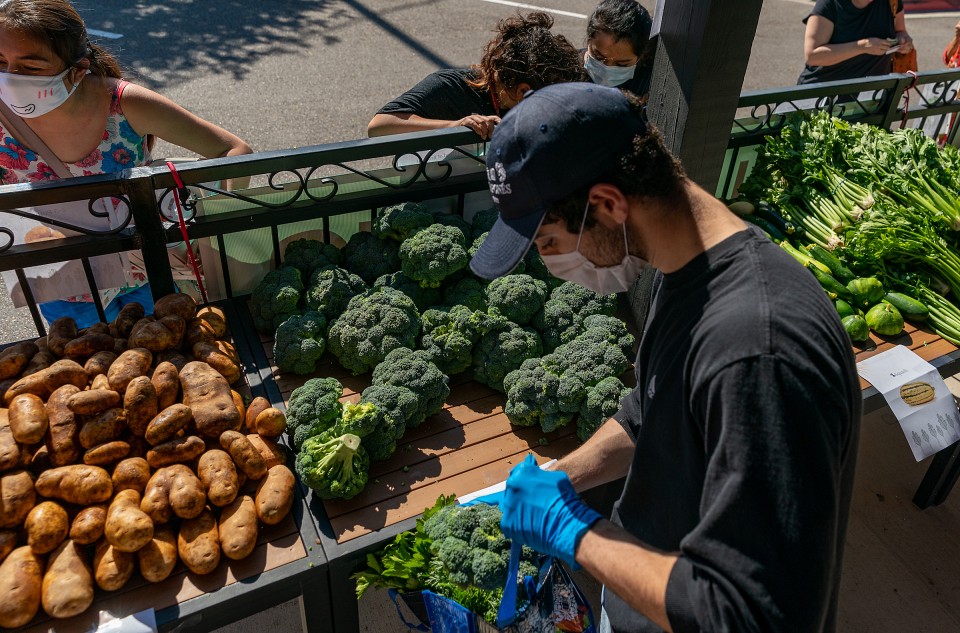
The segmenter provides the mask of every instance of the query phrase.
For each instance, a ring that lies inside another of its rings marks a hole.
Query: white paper
[[[919,461],[960,440],[960,417],[954,397],[936,369],[905,346],[898,345],[891,349],[867,359],[857,364],[859,375],[869,382],[881,393],[899,422],[915,458]],[[912,404],[905,401],[901,394],[901,386],[920,383],[924,389],[932,390],[933,397],[926,401]]]
[[[101,612],[100,617],[101,622],[95,630],[95,633],[158,633],[154,610],[152,608],[121,618],[117,618],[106,612]]]
[[[474,492],[459,497],[457,501],[460,505],[466,503],[478,497],[484,496],[504,491],[505,489],[505,481],[503,481]],[[557,459],[552,459],[540,465],[540,469],[544,469],[555,463]]]

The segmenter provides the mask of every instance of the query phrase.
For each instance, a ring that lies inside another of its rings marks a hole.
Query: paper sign
[[[916,460],[921,460],[960,440],[960,417],[954,397],[935,368],[906,347],[899,344],[892,349],[857,363],[859,375],[872,384],[883,396],[899,422]]]
[[[95,633],[158,633],[154,609],[151,608],[122,618],[117,618],[108,612],[100,612],[100,625],[95,629]]]

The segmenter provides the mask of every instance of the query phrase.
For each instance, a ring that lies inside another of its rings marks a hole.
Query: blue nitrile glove
[[[514,468],[506,482],[506,490],[499,506],[502,512],[501,529],[508,538],[515,539],[541,553],[559,558],[575,569],[580,568],[575,559],[576,549],[581,538],[596,521],[602,518],[600,514],[586,505],[576,493],[567,475],[561,471],[544,471],[537,464],[533,455],[529,455],[526,459]]]

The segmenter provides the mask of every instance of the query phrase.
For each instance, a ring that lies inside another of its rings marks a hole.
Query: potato
[[[18,537],[17,531],[7,529],[5,530],[0,530],[0,563],[16,548]]]
[[[0,408],[0,471],[11,470],[20,467],[23,462],[23,457],[21,453],[21,446],[16,440],[13,434],[9,421],[8,414],[8,410]]]
[[[150,478],[150,468],[145,459],[138,457],[130,457],[118,463],[114,469],[111,477],[114,494],[116,494],[123,490],[132,489],[143,495],[148,482]]]
[[[168,361],[162,361],[157,366],[151,378],[157,397],[157,405],[159,412],[176,403],[180,388],[179,371],[174,364]]]
[[[247,429],[250,433],[257,433],[255,419],[259,414],[261,412],[267,409],[271,406],[268,400],[262,396],[258,396],[251,401],[246,410],[245,420]]]
[[[115,343],[113,351],[116,356],[118,357],[128,350],[128,339],[124,338],[119,338],[115,337]]]
[[[113,323],[116,332],[115,336],[122,338],[128,338],[133,327],[140,319],[144,318],[145,311],[142,305],[136,302],[131,302],[122,307]]]
[[[153,322],[146,322],[142,320],[135,325],[128,339],[128,346],[145,348],[153,352],[159,352],[179,348],[186,329],[186,323],[180,316],[167,316]]]
[[[128,457],[137,457],[145,459],[150,446],[143,438],[131,434],[126,436],[125,435],[125,440],[129,443],[131,448]]]
[[[151,379],[144,375],[135,378],[129,382],[124,397],[124,408],[127,424],[130,430],[134,435],[142,437],[149,423],[158,413],[158,397]]]
[[[228,559],[239,560],[248,557],[256,545],[258,533],[258,519],[254,499],[248,495],[240,495],[232,503],[224,508],[220,516],[219,529],[219,539],[223,553]]]
[[[217,341],[213,343],[197,342],[192,349],[194,358],[198,361],[205,362],[217,371],[231,384],[237,382],[242,376],[239,358],[235,350],[231,344],[224,341]]]
[[[171,351],[165,351],[157,354],[156,358],[159,366],[159,363],[167,362],[173,365],[179,374],[179,373],[189,361],[185,355],[177,351]]]
[[[187,322],[196,317],[198,308],[195,300],[190,296],[183,293],[171,293],[157,300],[154,305],[154,315],[157,319],[161,319],[171,316],[176,316]]]
[[[81,454],[81,446],[79,442],[78,425],[76,416],[67,406],[68,399],[80,391],[75,385],[65,385],[52,392],[45,406],[45,410],[48,418],[48,428],[46,436],[46,441],[50,462],[55,466],[65,466],[77,462]]]
[[[217,339],[217,335],[213,327],[205,320],[198,318],[194,318],[187,322],[187,324],[183,342],[185,349],[191,349],[196,344],[201,342],[213,344]]]
[[[61,360],[54,363],[49,367],[38,372],[22,378],[8,388],[5,394],[4,401],[8,406],[14,397],[23,393],[31,393],[47,400],[53,392],[64,385],[73,385],[79,389],[86,387],[88,378],[82,366],[71,360]]]
[[[218,438],[225,430],[237,430],[242,422],[237,408],[233,401],[229,384],[221,374],[204,362],[194,361],[187,364],[179,374],[183,390],[183,403],[191,408],[199,433],[205,437]]]
[[[91,448],[84,453],[83,460],[84,464],[97,465],[105,465],[120,461],[126,457],[130,451],[130,444],[121,440],[114,440]]]
[[[93,568],[94,578],[98,586],[105,591],[115,591],[123,587],[131,578],[135,568],[135,555],[118,549],[105,540],[101,540],[96,546],[94,556]]]
[[[97,375],[106,374],[113,362],[117,359],[117,355],[113,351],[113,343],[111,337],[111,346],[109,350],[96,352],[87,359],[84,365],[84,370],[92,381]]]
[[[157,445],[171,439],[194,418],[190,408],[182,404],[174,404],[161,411],[158,415],[151,420],[147,426],[144,435],[145,440],[152,445]]]
[[[99,414],[108,409],[115,408],[119,406],[121,400],[119,392],[110,390],[98,389],[94,390],[82,391],[71,396],[66,403],[68,408],[74,413],[78,415],[92,416]]]
[[[48,349],[42,348],[38,353],[33,356],[22,372],[21,376],[24,377],[34,374],[52,365],[57,359]]]
[[[0,379],[6,379],[18,377],[26,367],[30,361],[40,350],[34,342],[22,342],[3,349],[0,353]]]
[[[153,538],[154,522],[140,507],[142,496],[135,490],[128,489],[118,492],[108,507],[104,532],[105,540],[119,550],[125,552],[135,552],[147,544]]]
[[[41,603],[41,589],[43,578],[43,562],[29,547],[25,546],[13,550],[0,565],[0,596],[4,596],[0,603],[0,628],[14,629],[25,625],[32,620],[38,611]]]
[[[96,322],[89,326],[78,331],[78,336],[81,337],[87,334],[92,333],[109,333],[109,324],[102,322]]]
[[[206,306],[197,311],[196,318],[203,320],[212,328],[216,335],[216,338],[221,338],[225,336],[227,332],[227,326],[225,314],[219,307],[211,306]]]
[[[79,505],[90,505],[107,501],[112,496],[112,484],[109,474],[102,467],[87,465],[76,464],[50,469],[40,474],[35,483],[36,491],[44,497],[55,498]]]
[[[93,390],[110,390],[109,381],[106,374],[98,374],[91,380],[90,389]]]
[[[29,472],[21,470],[7,473],[0,475],[0,528],[18,528],[36,503],[36,491],[33,478]]]
[[[42,472],[47,469],[55,467],[51,460],[48,446],[45,444],[39,444],[33,451],[30,461],[30,470],[37,474]]]
[[[221,450],[214,449],[207,451],[200,457],[197,468],[200,479],[206,489],[209,502],[215,506],[222,507],[231,503],[237,496],[239,489],[236,469],[233,461],[229,454]]]
[[[107,505],[96,505],[88,506],[80,510],[74,518],[71,524],[69,532],[69,538],[78,544],[85,545],[94,543],[102,538],[106,521]]]
[[[286,464],[286,453],[284,447],[273,440],[256,434],[251,434],[246,437],[258,452],[264,460],[267,470],[278,464]]]
[[[206,503],[206,496],[202,483],[188,466],[181,464],[175,464],[157,470],[150,479],[146,487],[140,507],[156,524],[169,522],[174,515],[184,518],[195,518],[203,509]]]
[[[124,393],[128,385],[135,377],[147,375],[152,363],[152,353],[148,350],[141,347],[134,347],[123,352],[110,367],[107,374],[110,387],[117,392]]]
[[[50,326],[47,336],[47,347],[51,353],[58,357],[63,357],[66,344],[78,336],[78,330],[75,321],[70,317],[62,317],[55,320]]]
[[[43,577],[41,588],[41,602],[45,612],[53,618],[68,618],[82,613],[92,604],[94,596],[93,580],[86,560],[80,547],[71,540],[66,540],[50,555],[46,572]]]
[[[241,470],[251,479],[257,480],[265,476],[267,471],[265,463],[259,452],[244,435],[236,431],[225,431],[220,437],[220,443],[224,450],[228,452],[237,466]]]
[[[155,526],[153,540],[137,552],[138,563],[141,574],[146,581],[155,583],[165,580],[173,570],[178,559],[177,552],[177,533],[171,525],[161,524]]]
[[[203,453],[206,447],[204,441],[196,436],[187,436],[172,439],[154,446],[147,452],[146,459],[152,468],[159,468],[173,464],[191,461]]]
[[[86,449],[117,439],[122,435],[126,428],[126,423],[123,409],[119,408],[109,409],[86,421],[80,429],[79,436],[80,445]]]
[[[255,497],[257,514],[261,521],[267,525],[274,525],[280,522],[289,512],[292,506],[294,498],[295,476],[285,465],[278,465],[271,468],[265,477],[258,484]]]
[[[85,360],[99,352],[112,352],[115,345],[115,339],[107,333],[90,332],[72,340],[65,345],[64,351],[64,355],[69,358]]]
[[[231,390],[231,396],[238,410],[239,415],[241,420],[245,420],[246,409],[243,397],[240,393],[235,390]]]
[[[191,572],[201,575],[214,571],[219,563],[220,553],[219,533],[216,520],[210,508],[205,508],[196,518],[184,520],[181,525],[178,537],[178,551],[180,558]]]
[[[34,506],[24,521],[24,528],[26,532],[28,546],[38,555],[46,554],[54,550],[68,535],[69,520],[66,510],[60,505],[52,501],[46,501]]]
[[[256,417],[255,422],[256,433],[265,437],[275,438],[280,436],[286,431],[286,421],[284,413],[277,408],[271,407],[264,410]]]

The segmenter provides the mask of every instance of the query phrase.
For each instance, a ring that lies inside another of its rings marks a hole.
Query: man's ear
[[[606,227],[611,228],[618,227],[627,221],[630,206],[628,197],[616,186],[608,183],[597,183],[589,189],[588,200],[594,211],[594,219]]]

